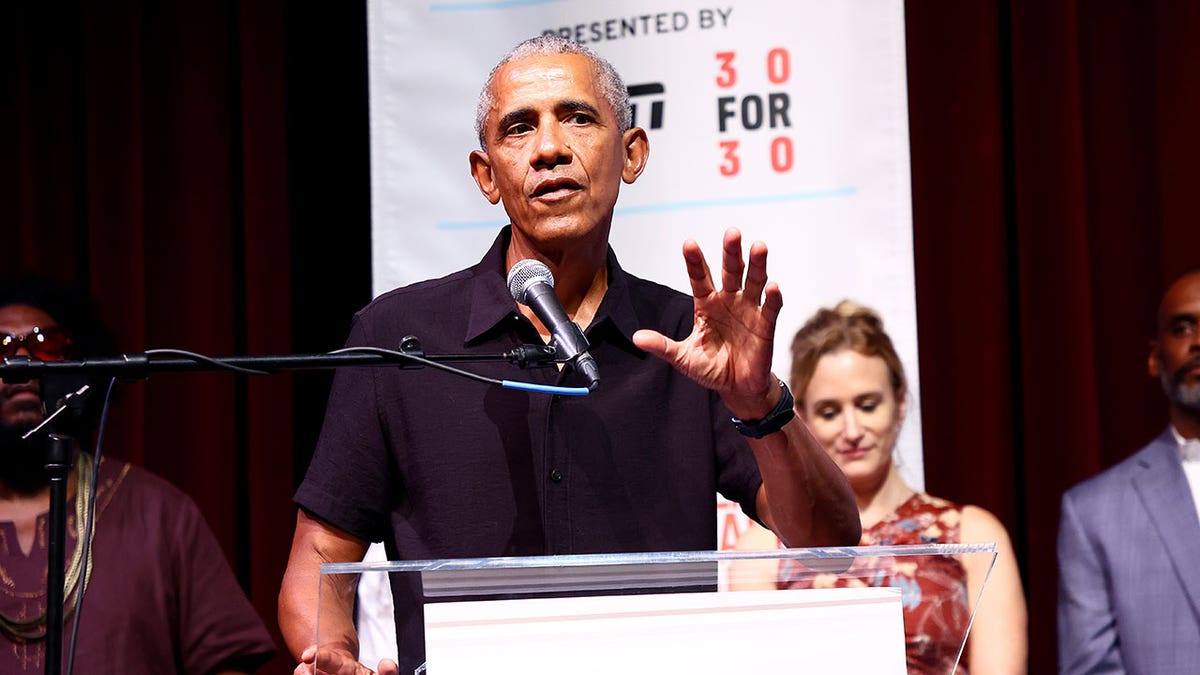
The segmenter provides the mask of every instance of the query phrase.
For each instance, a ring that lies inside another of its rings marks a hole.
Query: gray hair
[[[482,149],[487,151],[486,130],[487,116],[495,101],[492,91],[492,83],[498,71],[512,61],[528,57],[561,54],[576,54],[584,56],[592,62],[600,87],[600,92],[616,114],[619,130],[622,134],[632,126],[632,111],[630,106],[628,90],[613,65],[590,48],[579,43],[554,34],[544,34],[526,40],[515,46],[493,67],[479,95],[476,112],[475,129]]]

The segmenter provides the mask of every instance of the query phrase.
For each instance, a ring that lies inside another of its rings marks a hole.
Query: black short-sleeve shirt
[[[751,450],[730,424],[730,415],[718,397],[632,344],[632,333],[650,327],[678,340],[692,331],[693,303],[689,296],[623,272],[610,249],[608,260],[609,287],[586,334],[601,375],[601,386],[586,397],[572,397],[513,391],[432,369],[347,368],[336,374],[318,447],[294,501],[314,516],[365,540],[384,541],[390,560],[713,549],[717,546],[714,495],[717,490],[755,518],[755,496],[762,481]],[[535,327],[520,314],[507,289],[504,263],[510,230],[504,229],[480,264],[443,278],[414,284],[380,296],[356,315],[347,345],[397,348],[406,336],[417,336],[427,354],[467,353],[498,354],[540,340]],[[417,590],[393,584],[403,669],[420,664],[420,655],[404,647],[407,640],[421,641]],[[576,375],[553,368],[524,370],[501,361],[462,366],[489,377],[581,387]]]

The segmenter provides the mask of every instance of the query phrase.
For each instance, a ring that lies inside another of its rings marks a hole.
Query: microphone
[[[514,300],[531,308],[540,321],[550,330],[557,348],[571,366],[587,380],[589,390],[595,390],[600,382],[597,364],[587,351],[590,346],[578,325],[571,321],[553,290],[554,282],[550,269],[542,262],[532,259],[524,259],[513,265],[508,274],[508,287]]]

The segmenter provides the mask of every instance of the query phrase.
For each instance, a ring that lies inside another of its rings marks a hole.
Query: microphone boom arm
[[[330,369],[349,366],[383,366],[419,368],[424,366],[410,356],[428,361],[461,363],[506,361],[524,369],[556,366],[559,358],[557,351],[552,345],[524,344],[500,354],[456,354],[428,355],[423,352],[418,338],[409,336],[403,339],[399,351],[365,352],[248,356],[234,356],[215,358],[180,350],[166,349],[79,360],[43,361],[26,356],[5,357],[0,364],[0,379],[9,382],[22,382],[54,375],[79,374],[116,377],[128,380],[144,379],[155,373],[211,371],[227,370],[248,374],[272,374],[290,371]]]

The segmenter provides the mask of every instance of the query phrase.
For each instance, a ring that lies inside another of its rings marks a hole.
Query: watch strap
[[[742,420],[736,417],[731,418],[732,423],[739,433],[745,436],[757,439],[778,431],[795,417],[794,399],[789,389],[783,381],[779,380],[782,396],[774,408],[763,418],[756,420]]]

